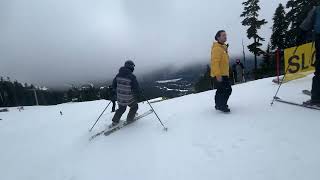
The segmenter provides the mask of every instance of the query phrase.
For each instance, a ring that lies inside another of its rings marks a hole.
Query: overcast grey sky
[[[211,45],[216,31],[222,29],[227,30],[231,56],[240,54],[242,50],[241,41],[243,37],[246,45],[250,42],[246,37],[245,28],[241,26],[241,20],[239,16],[243,10],[242,4],[243,0],[29,0],[25,1],[17,0],[0,0],[0,76],[7,76],[25,82],[29,82],[49,86],[80,81],[85,82],[98,79],[109,78],[117,73],[119,67],[124,63],[125,59],[135,59],[137,73],[149,72],[155,69],[172,63],[176,66],[181,66],[194,62],[209,62]],[[286,3],[288,0],[260,0],[261,6],[261,17],[266,19],[270,22],[260,31],[268,40],[271,33],[271,20],[275,10],[279,3]]]

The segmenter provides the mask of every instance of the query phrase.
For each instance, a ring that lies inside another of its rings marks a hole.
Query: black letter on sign
[[[302,57],[302,70],[310,68],[308,67],[310,66],[305,66],[305,55],[303,52]]]
[[[296,62],[292,62],[295,60],[299,60],[299,56],[295,55],[295,56],[290,57],[288,61],[289,67],[291,66],[295,67],[297,69],[291,69],[289,68],[289,73],[296,73],[298,72],[300,68],[300,64]]]

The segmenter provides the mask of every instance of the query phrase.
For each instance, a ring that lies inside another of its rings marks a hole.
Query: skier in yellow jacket
[[[216,110],[219,110],[223,112],[230,112],[230,110],[227,104],[229,98],[232,92],[231,83],[230,84],[229,73],[229,63],[228,46],[225,44],[227,40],[227,35],[225,31],[221,30],[222,31],[218,31],[215,37],[216,42],[213,44],[211,52],[211,77],[213,78],[214,82],[214,87],[217,89],[215,97],[215,106]]]

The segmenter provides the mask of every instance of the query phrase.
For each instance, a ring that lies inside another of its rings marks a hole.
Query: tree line
[[[9,77],[6,78],[0,77],[0,107],[30,106],[35,105],[54,105],[73,101],[74,102],[90,101],[94,100],[103,99],[110,99],[107,96],[107,88],[103,87],[101,88],[97,88],[92,85],[85,85],[78,87],[72,87],[67,90],[62,91],[56,90],[47,89],[42,87],[37,87],[33,84],[21,83],[16,80],[12,81]]]

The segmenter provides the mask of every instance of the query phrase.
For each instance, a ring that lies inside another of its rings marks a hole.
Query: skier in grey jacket
[[[126,110],[127,106],[129,106],[130,110],[127,117],[127,121],[133,121],[135,117],[136,113],[138,109],[138,100],[140,99],[141,95],[140,87],[135,75],[133,73],[135,66],[134,62],[130,60],[126,61],[124,67],[121,67],[118,74],[116,76],[113,81],[113,93],[116,95],[119,108],[117,109],[115,114],[112,120],[113,121],[112,126],[117,125],[119,122],[121,117]]]

